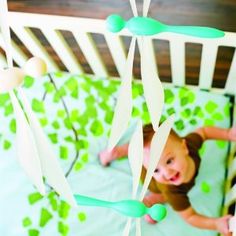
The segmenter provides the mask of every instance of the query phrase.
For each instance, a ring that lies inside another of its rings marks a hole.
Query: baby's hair
[[[147,124],[143,126],[143,138],[144,146],[146,146],[151,140],[153,136],[154,132],[154,130],[152,124],[150,123],[151,124]],[[181,140],[181,137],[172,129],[171,128],[170,135],[173,137],[179,140]]]

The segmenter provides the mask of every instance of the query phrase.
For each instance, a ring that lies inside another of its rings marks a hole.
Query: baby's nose
[[[173,171],[167,168],[163,171],[164,173],[164,175],[166,179],[167,179],[171,178],[173,174],[172,175]]]

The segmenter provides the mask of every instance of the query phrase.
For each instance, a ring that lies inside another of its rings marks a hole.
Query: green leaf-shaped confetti
[[[49,139],[50,137],[51,142],[55,144],[58,143],[58,137],[57,133],[50,133],[52,134],[48,134]]]
[[[50,192],[48,196],[49,201],[51,206],[54,211],[57,211],[58,207],[58,205],[55,192]]]
[[[229,117],[230,115],[230,107],[233,105],[231,103],[227,103],[224,107],[224,113],[226,117]]]
[[[174,94],[170,89],[166,89],[164,90],[165,102],[167,104],[171,104],[175,99]]]
[[[28,200],[31,205],[32,205],[42,199],[43,197],[40,193],[36,192],[34,193],[33,193],[28,196]]]
[[[55,88],[52,82],[48,82],[48,81],[44,83],[44,87],[46,92],[49,93],[51,93],[55,91]]]
[[[10,149],[11,146],[11,142],[7,140],[4,140],[3,145],[3,149],[6,150]]]
[[[0,107],[5,105],[8,100],[9,102],[10,98],[9,93],[3,93],[5,94],[0,94]]]
[[[213,119],[218,120],[219,121],[224,119],[223,115],[220,113],[214,113],[213,115]]]
[[[82,169],[83,165],[82,163],[78,161],[78,162],[75,163],[74,168],[75,171],[80,171]]]
[[[191,111],[188,107],[187,109],[185,109],[180,113],[182,118],[189,118],[191,115]]]
[[[58,231],[62,236],[66,236],[69,232],[69,226],[60,221],[58,224]]]
[[[218,140],[216,141],[215,141],[217,146],[222,149],[226,147],[227,143],[227,141]]]
[[[34,78],[28,75],[27,74],[24,78],[24,82],[23,87],[28,88],[32,87],[34,83]]]
[[[46,126],[48,123],[48,119],[45,117],[41,118],[40,117],[39,121],[42,127]]]
[[[87,163],[89,159],[88,153],[84,153],[86,154],[84,154],[79,158],[85,163]]]
[[[9,128],[10,126],[10,130],[12,133],[16,133],[16,121],[17,120],[13,119],[10,121]]]
[[[7,115],[13,114],[13,108],[12,103],[10,103],[4,107],[4,116],[9,116]]]
[[[51,218],[52,220],[53,216],[48,210],[49,209],[43,208],[41,210],[40,217],[40,221],[39,223],[40,227],[44,227],[50,220]]]
[[[64,146],[60,146],[60,158],[66,160],[68,157],[68,148]]]
[[[32,107],[33,111],[40,113],[44,113],[45,111],[44,107],[44,103],[43,102],[38,100],[34,98],[32,101]]]
[[[29,217],[25,217],[22,221],[22,223],[23,227],[27,227],[33,224],[32,223],[32,222],[30,218]]]
[[[79,212],[78,215],[78,219],[81,223],[82,222],[86,221],[86,214],[83,212]]]
[[[61,71],[57,71],[56,73],[55,71],[53,75],[55,75],[52,77],[61,78],[64,76],[64,73]]]
[[[66,82],[65,84],[67,88],[68,88],[70,92],[77,91],[78,87],[78,82],[76,78],[74,77],[70,77]]]
[[[170,108],[168,108],[167,111],[168,115],[171,115],[175,113],[175,109],[172,107]]]
[[[207,126],[214,126],[214,120],[210,119],[205,119],[204,121],[204,125]]]
[[[72,124],[69,118],[67,118],[69,117],[65,118],[63,122],[64,122],[65,127],[69,130],[73,129],[72,128]]]
[[[208,101],[206,105],[205,106],[206,111],[211,114],[213,113],[218,106],[214,101]]]
[[[57,116],[60,118],[64,118],[66,114],[65,110],[58,110],[57,112]]]
[[[98,120],[94,120],[96,121],[93,121],[90,127],[90,131],[96,136],[102,135],[104,131],[103,125],[101,121]]]
[[[57,130],[61,127],[60,126],[59,122],[55,120],[55,121],[52,122],[52,127]]]
[[[76,150],[85,149],[87,149],[89,145],[88,141],[86,140],[81,139],[76,141],[75,142]]]
[[[39,231],[36,229],[29,229],[28,232],[28,236],[39,236]]]
[[[192,119],[188,122],[192,125],[196,125],[197,123],[198,122],[194,119]]]
[[[188,97],[184,97],[182,98],[181,98],[180,102],[181,106],[184,106],[188,104],[189,102],[189,101]]]
[[[107,110],[105,114],[105,122],[107,122],[109,124],[113,123],[112,122],[114,112],[113,111]]]
[[[179,120],[174,123],[176,127],[177,130],[183,130],[185,128],[184,123],[182,120]]]
[[[138,108],[134,107],[133,106],[132,113],[132,117],[136,117],[140,115],[140,112]]]
[[[205,181],[204,180],[201,184],[201,191],[204,193],[209,193],[211,190],[211,188],[209,184]]]
[[[69,215],[70,208],[71,208],[69,204],[62,200],[59,206],[58,215],[59,213],[60,218],[67,219],[67,218]]]

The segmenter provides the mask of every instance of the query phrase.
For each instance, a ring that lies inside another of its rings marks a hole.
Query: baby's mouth
[[[178,180],[180,176],[180,173],[178,171],[174,176],[170,178],[170,181],[174,182]]]

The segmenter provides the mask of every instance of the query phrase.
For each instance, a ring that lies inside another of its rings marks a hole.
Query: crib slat
[[[49,42],[56,52],[70,73],[78,73],[82,74],[83,72],[83,70],[81,66],[77,61],[75,56],[65,40],[60,32],[56,30],[46,29],[48,28],[42,28],[42,32],[43,32],[45,37],[47,38]]]
[[[13,60],[21,67],[24,66],[25,62],[27,61],[27,57],[23,52],[12,39],[11,43],[12,47]],[[2,35],[0,33],[0,45],[3,49],[5,45],[4,42]]]
[[[229,191],[226,195],[225,202],[225,206],[228,206],[234,202],[235,202],[236,196],[236,183]]]
[[[231,65],[228,76],[226,82],[225,89],[225,93],[228,94],[235,95],[236,97],[236,50],[235,50]]]
[[[2,69],[7,68],[7,62],[5,56],[0,53],[0,68]]]
[[[211,88],[213,79],[214,72],[216,61],[218,46],[215,44],[211,42],[206,42],[208,43],[203,44],[202,50],[201,61],[200,69],[199,82],[199,86],[201,89],[205,89],[209,90]]]
[[[41,44],[40,42],[34,35],[29,28],[18,27],[12,26],[12,28],[13,30],[20,39],[32,54],[35,56],[41,57],[46,63],[48,67],[48,71],[51,72],[60,70],[59,69],[59,68],[56,64],[51,58],[45,49]]]
[[[171,62],[172,78],[172,83],[177,86],[184,86],[185,84],[185,44],[181,39],[180,41],[177,37],[175,41],[170,41],[170,58]]]
[[[73,33],[75,38],[83,53],[96,76],[107,77],[108,75],[106,68],[103,63],[98,51],[96,47],[96,45],[92,38],[92,37],[89,33],[85,33],[79,32],[74,30],[72,33]]]
[[[233,178],[235,176],[236,172],[236,158],[233,158],[235,159],[231,162],[233,163],[229,166],[228,173],[228,178],[229,180]]]
[[[121,78],[123,76],[125,64],[126,58],[126,54],[123,42],[120,37],[114,34],[107,34],[103,36],[105,37],[105,38],[111,54],[115,64],[117,70]]]

